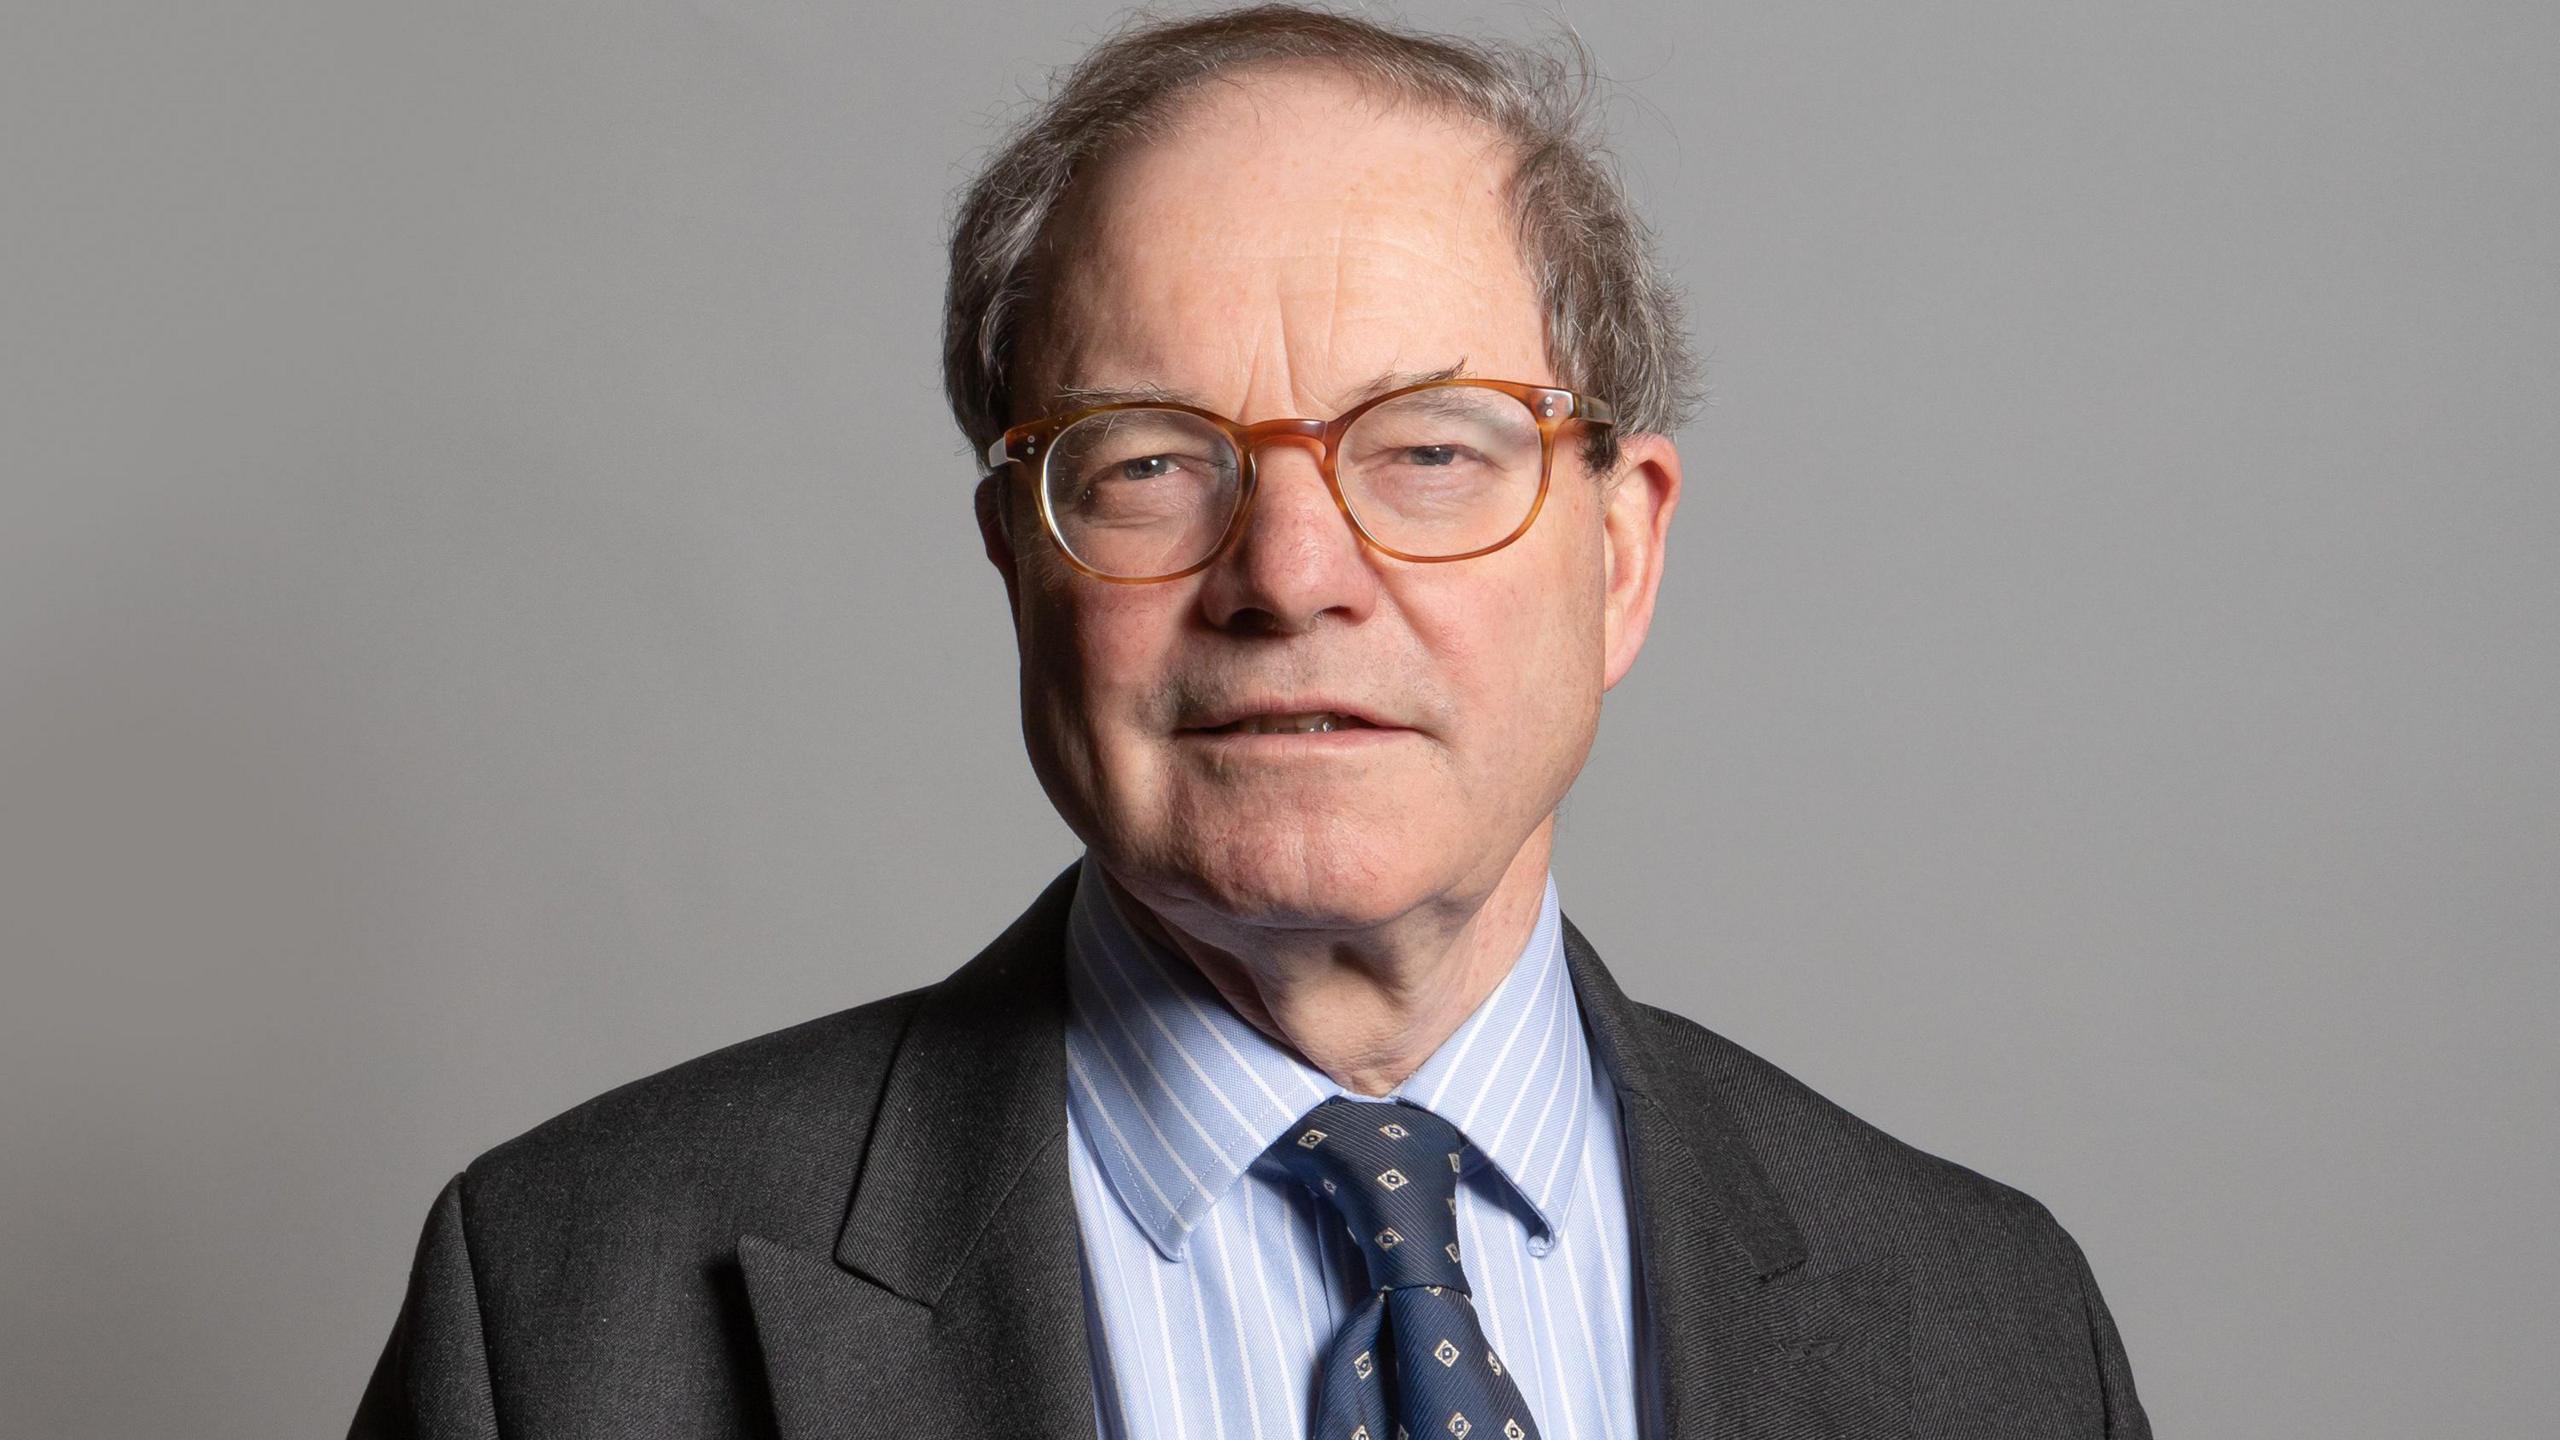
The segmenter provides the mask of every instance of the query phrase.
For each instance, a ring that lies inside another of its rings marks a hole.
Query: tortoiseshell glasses
[[[1442,562],[1474,558],[1506,547],[1529,529],[1545,499],[1557,432],[1569,422],[1613,424],[1608,403],[1562,388],[1471,378],[1430,381],[1385,392],[1328,421],[1282,417],[1247,424],[1195,407],[1170,403],[1114,403],[1052,415],[1011,428],[982,457],[992,470],[1015,464],[1034,482],[1039,514],[1052,540],[1073,567],[1100,580],[1136,584],[1182,578],[1207,567],[1241,532],[1255,489],[1254,452],[1269,444],[1294,444],[1312,450],[1337,505],[1363,543],[1403,561]]]

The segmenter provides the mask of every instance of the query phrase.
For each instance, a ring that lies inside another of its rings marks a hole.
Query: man
[[[1648,631],[1676,500],[1687,365],[1672,303],[1555,70],[1528,58],[1275,7],[1127,31],[1090,55],[980,179],[955,228],[946,364],[955,411],[988,465],[976,510],[1017,627],[1025,734],[1038,777],[1088,852],[987,949],[944,982],[726,1050],[604,1096],[480,1158],[436,1200],[401,1317],[355,1423],[356,1435],[1655,1436],[2147,1435],[2115,1330],[2075,1245],[2034,1200],[1886,1138],[1715,1035],[1627,999],[1559,909],[1549,870],[1555,812]]]

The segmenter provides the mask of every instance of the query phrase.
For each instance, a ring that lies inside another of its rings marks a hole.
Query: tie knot
[[[1334,1206],[1367,1258],[1372,1286],[1381,1291],[1422,1285],[1468,1292],[1457,1241],[1454,1197],[1466,1140],[1458,1129],[1431,1111],[1405,1103],[1361,1102],[1338,1097],[1315,1106],[1270,1147],[1270,1155]]]

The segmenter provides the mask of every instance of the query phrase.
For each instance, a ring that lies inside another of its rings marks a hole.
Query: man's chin
[[[1300,843],[1293,837],[1273,836],[1264,842],[1242,837],[1211,852],[1142,868],[1128,880],[1152,906],[1167,909],[1175,920],[1291,930],[1363,930],[1389,924],[1430,898],[1431,885],[1407,863],[1397,863],[1392,848],[1364,842],[1355,849]]]

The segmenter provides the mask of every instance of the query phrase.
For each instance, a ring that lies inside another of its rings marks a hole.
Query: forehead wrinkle
[[[1330,238],[1327,274],[1283,283],[1278,317],[1294,395],[1316,415],[1339,413],[1376,394],[1428,380],[1454,378],[1465,371],[1465,357],[1428,369],[1403,365],[1411,338],[1396,317],[1375,326],[1364,323],[1363,313],[1378,309],[1382,294],[1352,277],[1374,256],[1363,251],[1393,250],[1452,274],[1460,271],[1421,247],[1347,237],[1338,230]],[[1357,368],[1363,357],[1384,357],[1388,366],[1371,373]],[[1322,364],[1301,364],[1300,356],[1322,357]],[[1365,373],[1372,377],[1364,381],[1351,378]]]
[[[1208,397],[1153,381],[1143,380],[1113,385],[1062,384],[1050,396],[1057,411],[1121,404],[1187,405],[1197,409],[1216,410]],[[1474,377],[1465,357],[1432,370],[1389,370],[1349,389],[1332,405],[1317,407],[1327,413],[1306,418],[1326,418],[1389,391],[1443,380]],[[1246,423],[1276,417],[1235,415],[1227,417]]]
[[[1491,338],[1446,312],[1523,312],[1538,335],[1520,358],[1544,365],[1545,349],[1532,281],[1507,222],[1508,206],[1483,168],[1468,165],[1401,202],[1372,198],[1366,210],[1329,206],[1294,223],[1254,226],[1213,207],[1167,229],[1161,208],[1136,216],[1101,195],[1191,169],[1234,146],[1236,129],[1271,133],[1291,98],[1274,86],[1238,85],[1229,94],[1228,125],[1190,122],[1122,157],[1082,187],[1080,199],[1081,243],[1064,246],[1100,263],[1067,267],[1051,334],[1061,341],[1044,376],[1062,398],[1179,398],[1215,411],[1222,403],[1254,407],[1268,380],[1296,406],[1340,410],[1392,383],[1335,391],[1374,365],[1395,379]],[[1282,139],[1273,158],[1302,175],[1316,157]],[[1183,336],[1185,314],[1228,327],[1224,337]],[[1499,147],[1494,137],[1477,132],[1468,151]],[[1441,296],[1416,311],[1415,293]],[[1215,395],[1184,393],[1205,383]],[[1413,378],[1447,373],[1445,364]]]
[[[1290,293],[1304,293],[1325,285],[1337,296],[1357,293],[1370,279],[1368,272],[1402,263],[1454,280],[1460,288],[1479,291],[1500,286],[1498,278],[1508,271],[1518,276],[1527,290],[1527,267],[1507,233],[1499,226],[1490,229],[1474,224],[1444,226],[1433,235],[1438,244],[1426,244],[1371,228],[1353,229],[1338,217],[1324,235],[1299,237],[1297,244],[1221,245],[1221,274],[1245,267],[1269,270],[1276,285],[1286,286]],[[1257,228],[1252,235],[1268,237],[1268,231]],[[1195,267],[1195,273],[1207,273],[1208,267]]]
[[[1323,331],[1322,349],[1309,352],[1326,356],[1326,375],[1339,375],[1341,357],[1336,347],[1341,331],[1341,312],[1346,300],[1344,219],[1338,212],[1330,217],[1331,223],[1324,238],[1330,262],[1321,278],[1306,276],[1291,288],[1295,296],[1319,299],[1302,326],[1296,313],[1307,306],[1290,304],[1284,295],[1281,313],[1282,338],[1285,346],[1297,338],[1295,331],[1320,323]],[[1316,399],[1310,392],[1305,398]]]
[[[1236,401],[1240,407],[1249,403],[1250,397],[1256,394],[1270,350],[1266,340],[1273,322],[1268,317],[1275,312],[1279,315],[1281,367],[1285,379],[1290,372],[1287,363],[1287,306],[1279,303],[1266,312],[1260,334],[1247,347],[1248,360],[1244,386]]]

